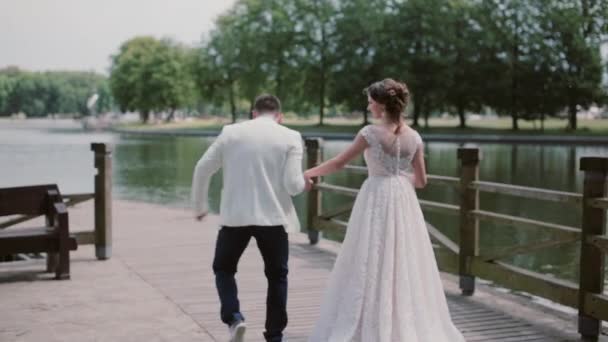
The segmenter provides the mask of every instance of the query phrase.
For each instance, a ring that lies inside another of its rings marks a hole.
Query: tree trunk
[[[369,123],[369,112],[367,110],[367,105],[365,105],[362,110],[364,118],[363,125],[364,126],[368,125]]]
[[[321,74],[321,80],[319,90],[319,125],[323,127],[324,121],[324,107],[325,87],[325,77],[323,73],[325,71],[322,71]],[[323,66],[322,69],[323,70]]]
[[[460,104],[459,104],[457,109],[460,121],[459,128],[463,129],[466,128],[466,123],[465,110],[464,105]]]
[[[576,130],[577,128],[577,107],[575,103],[571,102],[569,105],[568,110],[568,115],[569,123],[568,127],[572,130]]]
[[[229,91],[230,105],[231,109],[232,123],[235,123],[236,121],[237,114],[236,111],[235,96],[233,86],[233,84],[230,84],[229,87]]]
[[[421,110],[421,106],[420,101],[415,101],[414,103],[413,122],[412,126],[415,127],[419,127],[419,123],[418,121],[420,117]]]
[[[149,119],[149,111],[142,111],[144,112],[140,112],[140,117],[142,121],[144,124],[148,123]]]
[[[541,114],[541,119],[540,117],[541,123],[541,132],[544,132],[545,115],[545,114],[543,111]]]
[[[319,125],[323,127],[324,113],[325,87],[326,77],[325,73],[326,71],[326,58],[325,54],[326,44],[326,40],[325,23],[322,22],[320,26],[321,28],[321,37],[320,54],[321,58],[320,69],[320,74],[319,97],[319,114],[320,116]]]
[[[255,100],[256,99],[254,99],[250,101],[251,105],[250,104],[249,117],[250,120],[253,119],[253,109],[255,108],[253,108]]]
[[[171,109],[170,113],[169,114],[165,120],[166,123],[167,121],[167,123],[172,121],[174,117],[175,111],[175,109]]]
[[[519,48],[518,44],[519,40],[519,37],[516,33],[514,44],[513,42],[512,51],[511,66],[512,70],[511,89],[511,104],[512,126],[513,130],[518,130],[518,115],[519,117],[518,108],[518,72]],[[516,25],[519,30],[519,22]]]

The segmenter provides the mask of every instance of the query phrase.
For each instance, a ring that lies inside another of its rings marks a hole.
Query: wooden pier
[[[111,200],[111,150],[97,143],[94,147],[96,168],[95,193],[68,196],[70,228],[76,232],[80,248],[73,255],[70,281],[46,281],[51,275],[39,271],[45,263],[45,259],[34,259],[0,264],[0,341],[146,341],[226,341],[229,333],[219,318],[219,305],[211,267],[219,218],[211,216],[197,223],[189,211],[158,205]],[[604,252],[608,251],[608,238],[604,237],[606,226],[608,158],[583,158],[580,164],[585,176],[584,192],[579,194],[479,181],[478,170],[481,157],[478,149],[460,149],[458,153],[461,161],[460,177],[430,176],[431,182],[456,187],[460,194],[460,203],[421,202],[423,209],[445,211],[460,215],[460,243],[455,243],[429,225],[429,233],[438,247],[435,251],[440,268],[453,274],[441,274],[453,319],[468,341],[608,341],[602,333],[602,321],[608,318],[608,298],[603,292]],[[289,323],[286,333],[289,341],[306,341],[317,317],[326,281],[340,247],[339,243],[321,239],[316,229],[339,228],[345,224],[335,216],[349,212],[349,207],[326,213],[320,205],[322,192],[334,192],[354,196],[358,190],[318,182],[308,197],[308,219],[313,225],[307,234],[290,234],[289,291],[288,307]],[[479,210],[479,191],[493,192],[541,200],[564,202],[583,207],[581,227],[572,227]],[[253,240],[241,260],[237,276],[242,309],[249,326],[248,341],[262,341],[265,312],[266,281],[261,258]],[[574,242],[581,243],[581,269],[579,283],[559,279],[516,267],[501,261],[505,257]],[[480,220],[505,222],[534,229],[548,230],[561,237],[539,243],[508,247],[487,255],[479,255]],[[307,140],[309,167],[321,161],[322,140]],[[0,223],[0,229],[18,229],[29,216]],[[366,172],[362,167],[349,166],[348,172]],[[510,289],[532,293],[535,297],[511,293]],[[554,307],[534,303],[543,298]],[[95,202],[81,202],[94,198]],[[490,286],[488,280],[499,287]]]
[[[38,341],[39,336],[47,336],[49,341],[142,341],[227,341],[227,329],[219,320],[219,306],[211,267],[218,221],[215,215],[196,223],[189,211],[133,202],[113,201],[113,254],[111,260],[97,261],[93,245],[81,247],[72,257],[72,279],[67,281],[51,281],[52,275],[39,273],[40,265],[44,265],[44,259],[0,264],[0,341]],[[576,315],[561,314],[534,304],[527,298],[502,292],[482,284],[477,286],[475,297],[461,296],[456,277],[443,273],[444,285],[454,321],[469,341],[577,341]],[[310,245],[306,234],[292,234],[290,248],[289,298],[288,303],[289,323],[286,333],[290,341],[305,341],[317,317],[325,284],[340,244],[322,239],[317,246]],[[262,341],[265,312],[266,281],[261,258],[252,240],[240,263],[237,275],[243,312],[249,325],[248,341]],[[83,203],[70,210],[70,225],[86,231],[93,227],[92,203]],[[56,328],[49,328],[48,321],[57,322]]]

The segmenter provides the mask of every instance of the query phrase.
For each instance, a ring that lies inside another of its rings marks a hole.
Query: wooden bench
[[[55,272],[55,279],[70,279],[70,262],[69,251],[78,249],[75,237],[70,235],[67,210],[57,186],[58,185],[44,185],[8,188],[0,188],[0,217],[14,215],[39,216],[43,214],[46,218],[46,225],[42,227],[12,228],[0,230],[0,257],[18,253],[38,253],[43,252],[47,253],[47,272]]]

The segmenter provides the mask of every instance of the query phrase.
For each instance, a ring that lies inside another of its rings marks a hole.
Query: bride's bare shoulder
[[[404,129],[403,132],[407,134],[409,134],[415,136],[420,136],[419,132],[415,129],[412,127],[408,125],[404,125]]]

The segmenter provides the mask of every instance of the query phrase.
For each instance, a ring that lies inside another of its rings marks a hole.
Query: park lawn
[[[577,131],[566,130],[567,120],[551,119],[545,120],[544,131],[540,131],[540,122],[519,121],[519,131],[511,130],[511,118],[500,118],[469,120],[465,129],[458,128],[458,119],[442,119],[434,118],[429,120],[429,128],[424,128],[424,120],[419,121],[423,125],[417,129],[422,133],[435,134],[481,134],[504,135],[555,135],[608,136],[608,119],[591,120],[579,118]],[[119,126],[118,128],[142,131],[181,131],[185,132],[208,131],[220,131],[223,125],[231,123],[226,118],[212,118],[210,119],[201,119],[187,120],[168,123],[150,124],[132,123]],[[323,126],[319,126],[315,119],[287,119],[284,125],[304,133],[356,133],[361,127],[362,119],[327,118]]]

